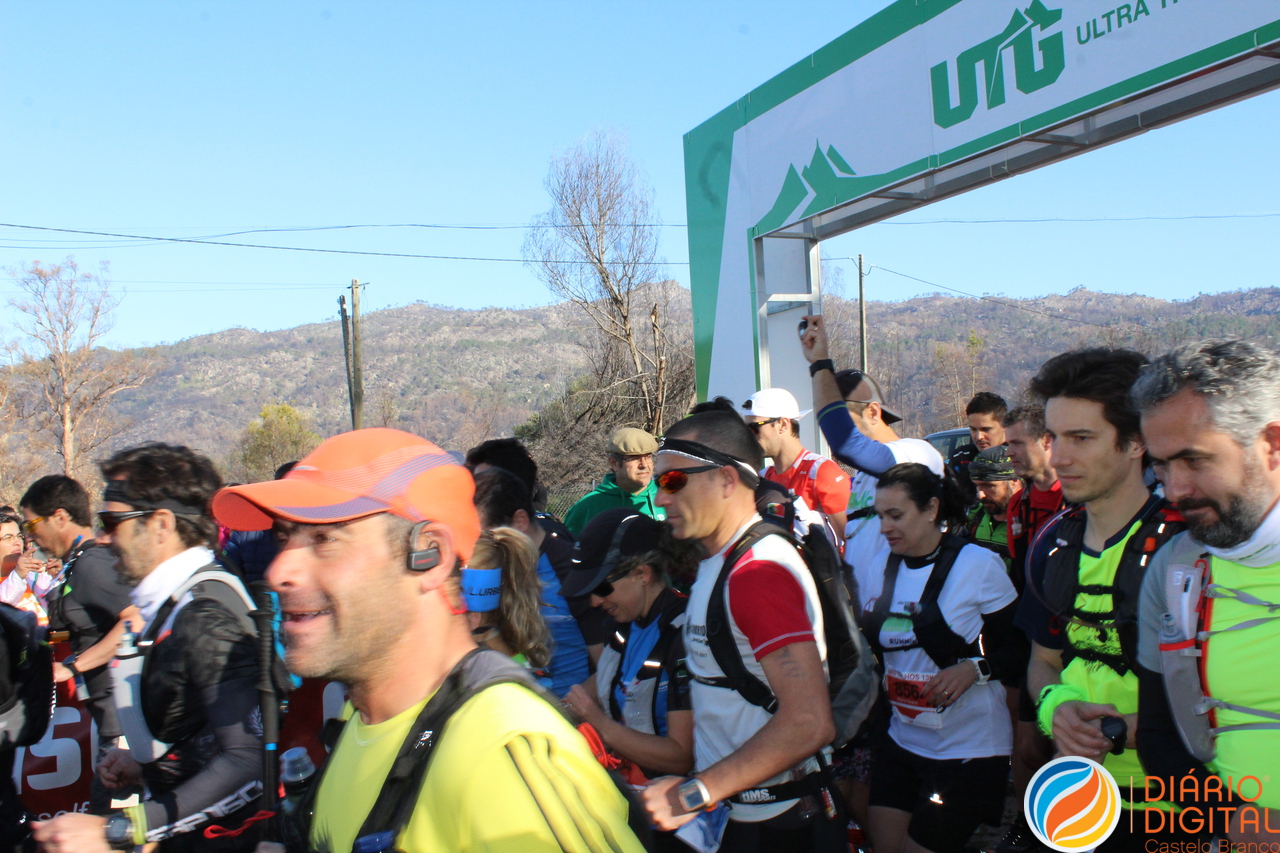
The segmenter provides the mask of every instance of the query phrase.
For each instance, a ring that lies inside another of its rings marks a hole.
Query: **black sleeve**
[[[982,647],[992,670],[991,678],[997,679],[1007,686],[1014,687],[1018,686],[1025,674],[1029,658],[1030,646],[1026,637],[1013,623],[1019,605],[1016,601],[995,612],[983,615]]]
[[[186,607],[180,616],[181,625],[168,640],[183,643],[183,663],[191,693],[197,697],[199,707],[187,712],[202,715],[215,743],[211,756],[199,771],[174,788],[145,803],[149,842],[196,830],[211,819],[233,812],[259,795],[263,770],[263,750],[257,686],[257,660],[256,637],[245,633],[238,620],[219,605],[199,599]]]
[[[1034,548],[1027,556],[1027,579],[1018,605],[1014,624],[1023,631],[1029,640],[1049,649],[1062,650],[1066,645],[1066,637],[1059,624],[1056,616],[1042,599],[1047,561],[1047,553],[1056,542],[1050,530],[1038,536]]]
[[[69,592],[63,605],[66,625],[60,625],[59,629],[70,629],[73,633],[73,645],[76,653],[81,653],[96,643],[117,624],[121,612],[131,605],[130,590],[115,570],[116,558],[105,547],[93,546],[84,551],[73,566]]]
[[[1139,681],[1138,728],[1136,735],[1139,757],[1146,775],[1163,779],[1181,779],[1187,776],[1196,777],[1198,790],[1204,790],[1206,780],[1215,775],[1190,753],[1178,732],[1171,710],[1162,674],[1150,671],[1141,666],[1135,666]],[[1198,804],[1195,799],[1168,796],[1183,806]],[[1232,793],[1230,805],[1245,805]],[[1216,792],[1213,798],[1213,805],[1218,805]]]

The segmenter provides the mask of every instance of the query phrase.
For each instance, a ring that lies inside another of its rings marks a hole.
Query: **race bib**
[[[886,690],[894,712],[904,723],[929,728],[939,728],[942,721],[937,709],[923,698],[925,687],[933,676],[926,673],[906,673],[887,667],[885,679]]]

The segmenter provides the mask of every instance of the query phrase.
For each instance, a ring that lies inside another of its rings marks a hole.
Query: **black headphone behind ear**
[[[423,550],[413,550],[421,532],[429,522],[421,522],[414,525],[409,538],[409,551],[407,557],[407,570],[414,572],[425,572],[438,566],[440,562],[440,555],[439,548],[433,543]]]

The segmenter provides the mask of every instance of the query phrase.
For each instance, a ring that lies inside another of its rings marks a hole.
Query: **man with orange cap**
[[[594,758],[585,741],[556,708],[543,699],[524,672],[500,654],[477,649],[468,628],[459,582],[480,530],[470,473],[434,444],[396,429],[365,429],[327,439],[282,480],[223,489],[213,500],[214,515],[233,530],[274,529],[282,546],[266,577],[279,596],[287,664],[299,676],[338,679],[349,691],[345,726],[298,814],[312,816],[296,827],[300,842],[317,853],[398,850],[642,851],[628,823],[628,802]]]

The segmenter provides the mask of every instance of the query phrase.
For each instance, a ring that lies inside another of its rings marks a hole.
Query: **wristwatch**
[[[819,372],[823,370],[829,370],[835,373],[835,365],[831,358],[817,360],[810,364],[809,369],[809,373],[812,378]]]
[[[70,655],[62,660],[61,664],[66,668],[72,672],[73,676],[78,676],[83,675],[76,665],[77,659],[77,655]]]
[[[696,812],[708,808],[712,803],[710,792],[704,783],[696,777],[689,777],[676,788],[677,798],[682,808],[684,813]]]
[[[131,849],[135,846],[132,820],[124,814],[117,814],[108,818],[105,828],[106,838],[109,846],[114,849],[125,850]]]
[[[985,684],[990,680],[992,673],[989,663],[984,657],[973,657],[968,659],[974,666],[977,673],[977,684]]]

